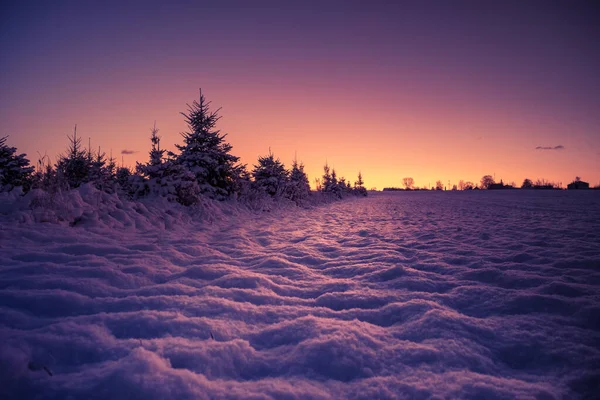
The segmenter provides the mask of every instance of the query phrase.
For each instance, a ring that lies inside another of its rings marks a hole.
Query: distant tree
[[[580,182],[581,180],[582,179],[578,176],[576,176],[575,181],[576,182]]]
[[[56,169],[59,179],[64,179],[69,188],[76,188],[89,181],[89,175],[92,158],[91,153],[83,148],[81,142],[81,138],[77,137],[76,125],[72,136],[68,136],[69,142],[69,146],[66,153],[60,156],[56,164]]]
[[[269,149],[269,155],[258,158],[258,164],[254,166],[252,173],[255,187],[273,197],[278,197],[284,194],[287,184],[289,172],[288,172],[283,164],[279,159],[274,157],[273,153]]]
[[[533,188],[533,183],[530,179],[526,178],[523,182],[521,186],[522,189],[529,189]]]
[[[30,164],[29,160],[26,158],[26,154],[16,154],[17,148],[8,146],[6,143],[7,136],[0,138],[0,191],[9,191],[16,187],[22,186],[25,191],[28,190],[31,182],[30,179],[34,169]]]
[[[439,190],[444,190],[444,186],[442,182],[443,181],[438,180],[437,182],[436,180],[435,190],[441,191]]]
[[[539,188],[537,189],[546,188],[553,188],[553,183],[548,180],[544,178],[538,178],[534,183],[534,188]]]
[[[201,92],[199,100],[188,105],[188,113],[181,113],[185,118],[189,131],[182,133],[184,145],[175,145],[180,152],[178,156],[172,155],[178,164],[182,165],[194,174],[202,193],[212,198],[223,200],[239,190],[239,180],[244,168],[237,164],[240,158],[230,154],[232,146],[225,141],[226,134],[220,135],[220,131],[215,129],[217,122],[220,118],[218,114],[219,108],[215,111],[209,110],[210,102],[206,102]]]
[[[354,188],[354,192],[356,195],[367,196],[367,191],[364,185],[364,182],[363,177],[361,171],[359,171],[357,181],[355,181]]]
[[[404,178],[403,179],[403,184],[406,190],[410,190],[413,188],[414,184],[414,179],[411,177],[406,177]]]
[[[357,181],[355,181],[354,186],[355,188],[360,187],[364,187],[364,183],[361,171],[359,171],[357,179]]]
[[[109,164],[109,160],[106,158],[106,154],[99,148],[97,153],[93,154],[88,150],[88,158],[90,159],[88,179],[97,189],[109,192],[113,191],[114,174],[111,170],[113,165]]]
[[[31,187],[33,188],[45,190],[46,192],[53,193],[57,191],[62,189],[59,184],[57,177],[56,171],[53,167],[50,162],[44,162],[44,159],[40,159],[37,166],[36,171],[32,174],[31,179]]]
[[[343,193],[339,181],[337,177],[337,174],[334,167],[331,172],[331,185],[330,190],[336,197],[341,198]]]
[[[124,167],[118,167],[116,171],[116,181],[119,186],[123,188],[127,188],[129,179],[132,174],[130,170],[128,168]]]
[[[151,142],[152,146],[149,155],[149,161],[148,166],[158,166],[162,164],[165,157],[166,150],[160,148],[160,142],[161,138],[158,134],[159,130],[156,126],[156,120],[152,129],[151,130]],[[148,171],[151,176],[152,172]]]
[[[151,136],[150,138],[152,146],[149,155],[149,160],[146,164],[136,163],[136,172],[149,179],[157,178],[161,179],[170,168],[165,168],[164,161],[166,151],[160,148],[160,136],[158,136],[159,129],[156,128],[156,121],[151,131]]]
[[[323,189],[321,178],[317,178],[319,177],[315,178],[315,187],[316,191],[320,192],[324,190]]]
[[[304,170],[304,166],[302,163],[298,163],[296,159],[294,159],[291,171],[290,170],[288,185],[286,191],[286,196],[292,200],[299,204],[305,200],[310,194],[310,186],[309,181],[307,175]]]
[[[332,181],[331,172],[330,168],[326,161],[326,163],[323,168],[324,172],[321,181],[321,191],[324,192],[331,192],[332,190]]]
[[[468,181],[464,183],[464,187],[463,190],[473,190],[475,187],[474,183]]]
[[[338,185],[342,193],[347,193],[348,191],[348,183],[346,182],[346,178],[342,176],[338,180]],[[350,187],[351,189],[351,186]]]
[[[455,191],[457,191],[457,185],[456,184],[452,186],[452,190]]]
[[[490,175],[486,175],[481,178],[481,189],[488,189],[491,185],[495,183],[494,178]]]

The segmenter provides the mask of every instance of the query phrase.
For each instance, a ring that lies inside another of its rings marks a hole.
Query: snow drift
[[[127,202],[85,186],[65,199],[50,199],[34,191],[27,195],[33,211],[13,195],[4,194],[0,202],[0,383],[7,398],[173,399],[198,398],[301,398],[330,399],[529,398],[533,399],[590,398],[600,391],[600,199],[596,193],[549,192],[391,193],[347,200],[310,209],[288,208],[255,213],[234,205],[209,202],[191,209],[171,203]]]

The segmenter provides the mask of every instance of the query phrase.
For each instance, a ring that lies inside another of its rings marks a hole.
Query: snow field
[[[592,398],[600,381],[600,199],[595,192],[425,193],[381,193],[307,209],[285,209],[262,213],[248,212],[234,206],[208,203],[193,212],[177,206],[121,202],[115,195],[103,197],[86,187],[75,193],[59,224],[56,211],[41,215],[5,200],[0,222],[0,382],[9,398],[144,398],[294,398],[337,399],[528,398],[535,399]]]

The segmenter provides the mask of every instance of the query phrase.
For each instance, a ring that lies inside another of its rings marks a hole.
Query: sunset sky
[[[478,182],[485,173],[520,184],[524,178],[542,178],[567,184],[577,175],[596,186],[600,181],[600,14],[593,2],[569,1],[397,1],[214,1],[105,1],[41,2],[17,1],[0,6],[0,136],[10,135],[8,142],[37,162],[38,152],[54,158],[64,150],[75,123],[86,144],[89,136],[95,149],[98,145],[121,161],[121,152],[126,166],[148,159],[150,129],[156,119],[164,148],[173,149],[186,127],[180,112],[197,97],[199,87],[215,107],[222,107],[220,126],[237,155],[250,166],[270,149],[287,164],[296,156],[304,162],[312,184],[326,161],[342,175],[354,181],[360,169],[368,187],[401,186],[403,177],[413,177],[417,186],[433,185],[437,179],[454,184],[460,179]]]

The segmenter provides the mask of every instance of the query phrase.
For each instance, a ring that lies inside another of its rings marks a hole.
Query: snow
[[[164,399],[209,398],[423,399],[436,398],[536,399],[589,398],[598,393],[600,376],[600,197],[594,192],[440,192],[380,193],[305,209],[292,207],[254,213],[234,204],[209,202],[193,209],[155,200],[131,204],[86,185],[61,199],[49,199],[34,190],[25,198],[5,193],[0,202],[0,386],[8,398]],[[28,210],[24,201],[59,210]]]

